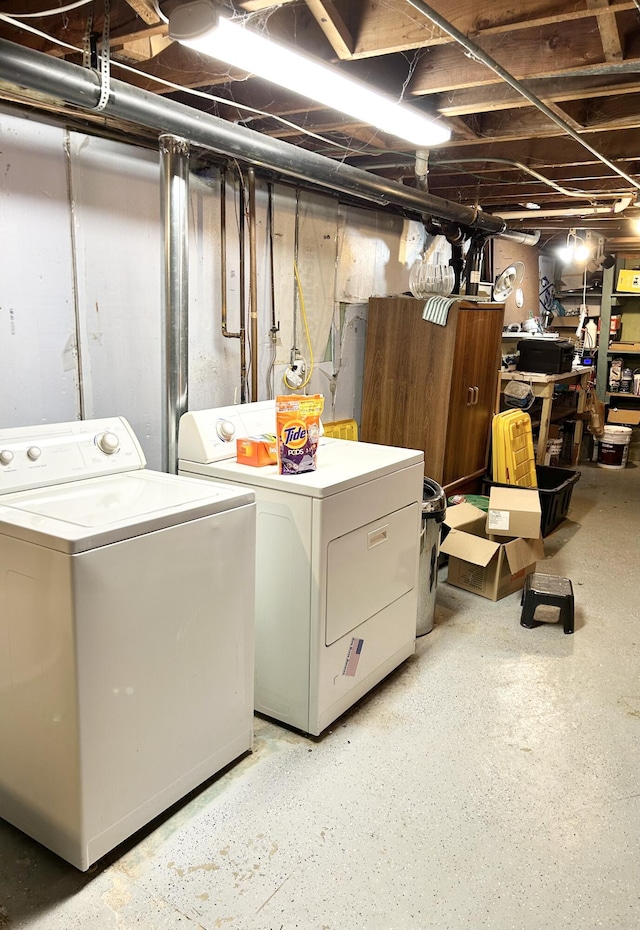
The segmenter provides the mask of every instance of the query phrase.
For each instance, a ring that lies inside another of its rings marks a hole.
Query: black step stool
[[[534,572],[526,576],[521,602],[522,608],[520,623],[524,628],[531,629],[541,625],[543,621],[534,621],[535,613],[538,605],[548,605],[558,607],[560,611],[558,619],[563,621],[564,634],[572,634],[574,630],[574,598],[572,585],[570,579],[559,576],[539,573]]]

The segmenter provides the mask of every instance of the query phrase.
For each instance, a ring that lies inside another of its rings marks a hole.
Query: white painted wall
[[[22,425],[119,414],[129,419],[139,437],[151,468],[162,468],[161,434],[166,410],[163,377],[164,333],[161,302],[162,244],[159,159],[156,152],[61,129],[14,113],[0,108],[0,231],[3,243],[0,282],[0,425]],[[275,313],[278,329],[275,351],[269,337],[272,311],[267,184],[257,180],[258,390],[257,400],[286,391],[281,379],[294,347],[315,368],[307,390],[325,394],[325,420],[360,416],[367,297],[406,293],[410,269],[425,244],[422,225],[398,217],[339,205],[337,197],[274,184],[274,233]],[[190,188],[189,247],[189,404],[192,410],[239,401],[240,369],[239,341],[221,336],[220,185],[217,169],[205,169],[193,158]],[[230,178],[227,187],[227,250],[228,327],[238,331],[240,316],[239,205],[237,180]],[[294,268],[296,257],[308,328],[308,338]],[[328,343],[334,347],[334,356],[324,360]]]
[[[79,415],[74,298],[73,254],[69,216],[63,130],[48,125],[1,116],[0,121],[0,307],[0,425],[11,426],[73,420]]]

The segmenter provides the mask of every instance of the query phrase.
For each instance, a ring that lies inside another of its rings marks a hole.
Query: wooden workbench
[[[552,416],[553,396],[555,388],[558,383],[578,384],[580,388],[575,412],[576,416],[573,443],[572,465],[578,464],[583,431],[583,419],[580,415],[586,410],[586,389],[593,371],[591,366],[581,366],[568,372],[557,374],[544,374],[524,371],[500,372],[500,394],[504,389],[507,383],[514,380],[526,382],[531,386],[534,396],[542,399],[542,407],[536,459],[536,464],[544,464],[544,461]],[[500,408],[500,397],[498,397],[497,412]],[[566,418],[571,418],[569,412]]]

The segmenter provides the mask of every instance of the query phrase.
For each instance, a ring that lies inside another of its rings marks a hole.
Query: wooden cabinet
[[[505,305],[457,301],[450,307],[445,327],[427,321],[422,318],[425,300],[402,298],[372,298],[369,303],[360,438],[365,441],[425,450],[425,474],[442,484],[448,492],[471,484],[485,473],[492,415],[494,411],[501,357],[501,337]]]

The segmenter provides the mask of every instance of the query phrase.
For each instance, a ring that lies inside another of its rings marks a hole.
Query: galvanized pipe
[[[193,144],[283,175],[319,185],[354,198],[383,206],[392,205],[414,216],[433,216],[526,244],[535,244],[539,237],[535,234],[508,229],[500,218],[376,176],[365,171],[229,122],[117,80],[112,79],[109,99],[102,113],[162,132],[168,132],[188,139]],[[58,58],[0,39],[0,79],[89,110],[93,110],[100,97],[100,79],[94,72]]]
[[[249,167],[248,172],[249,233],[249,289],[250,331],[251,401],[254,402],[258,400],[258,311],[257,290],[257,256],[256,233],[256,179],[254,167]]]
[[[164,365],[166,408],[166,433],[164,447],[166,451],[165,469],[172,474],[177,474],[178,450],[178,432],[180,417],[187,411],[188,399],[188,202],[189,180],[189,144],[185,139],[162,133],[159,138],[161,174],[161,210],[164,235],[163,309],[165,332],[165,346]]]

